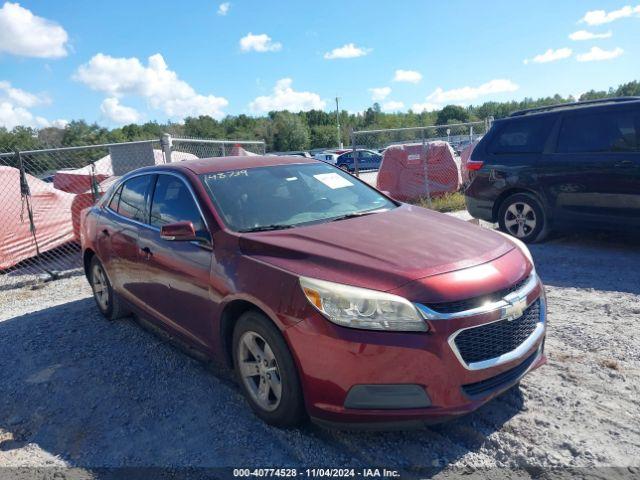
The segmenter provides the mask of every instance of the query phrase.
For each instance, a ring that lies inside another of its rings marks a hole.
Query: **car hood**
[[[395,289],[414,280],[475,266],[496,259],[516,247],[504,236],[453,217],[410,205],[402,205],[390,211],[337,221],[299,227],[287,230],[243,234],[239,241],[241,252],[246,255],[299,275],[384,291]]]

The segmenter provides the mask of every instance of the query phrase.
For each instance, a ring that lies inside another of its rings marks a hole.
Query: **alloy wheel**
[[[107,311],[109,304],[109,288],[105,273],[100,264],[94,264],[92,272],[92,281],[91,283],[95,299],[102,311]]]
[[[518,238],[524,238],[533,232],[537,225],[537,219],[534,209],[528,204],[524,202],[514,202],[505,210],[504,223],[510,234]]]
[[[237,351],[239,372],[242,379],[253,401],[263,409],[267,411],[272,411],[279,407],[282,395],[282,383],[279,368],[274,353],[265,339],[257,333],[252,331],[247,331],[240,337]]]

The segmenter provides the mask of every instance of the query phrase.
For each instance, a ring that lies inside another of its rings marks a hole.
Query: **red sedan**
[[[294,425],[309,417],[323,424],[417,424],[445,420],[471,411],[517,383],[528,372],[544,363],[545,295],[526,246],[516,240],[445,215],[395,201],[352,176],[328,164],[307,158],[266,156],[202,159],[135,170],[117,181],[95,206],[83,212],[81,236],[85,269],[100,311],[110,320],[132,313],[155,323],[213,359],[233,368],[250,406],[266,422],[281,426]]]

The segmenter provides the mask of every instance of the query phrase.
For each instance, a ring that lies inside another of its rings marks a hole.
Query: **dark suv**
[[[586,227],[605,228],[623,227],[627,229],[640,227],[640,97],[626,97],[573,103],[520,111],[496,122],[476,147],[467,166],[474,178],[465,193],[467,207],[472,216],[492,222],[497,222],[502,230],[526,242],[541,241],[551,229]]]

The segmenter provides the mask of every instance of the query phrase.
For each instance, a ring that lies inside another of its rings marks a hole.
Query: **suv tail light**
[[[467,170],[471,171],[475,171],[480,170],[483,165],[483,162],[481,161],[469,160],[466,165]]]

